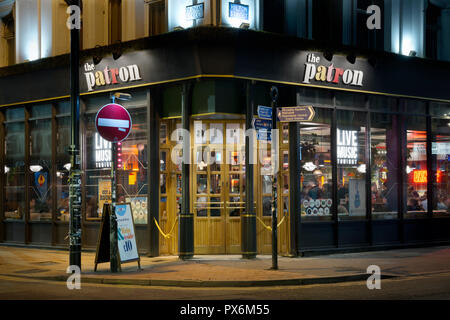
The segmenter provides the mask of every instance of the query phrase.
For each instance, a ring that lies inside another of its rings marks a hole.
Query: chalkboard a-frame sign
[[[131,209],[131,203],[116,204],[116,217],[120,218],[120,214],[117,213],[122,211],[124,216],[126,212],[129,219],[128,234],[124,237],[120,231],[121,229],[118,221],[118,242],[125,248],[119,248],[117,256],[119,269],[121,272],[121,264],[131,262],[137,261],[139,270],[141,269],[140,264],[140,259],[136,244],[134,221]],[[104,203],[102,219],[97,242],[97,246],[95,260],[95,266],[94,271],[97,271],[97,265],[100,263],[110,262],[110,225],[111,205],[108,203]],[[123,251],[132,252],[131,257],[126,255]],[[134,241],[127,241],[129,237]]]

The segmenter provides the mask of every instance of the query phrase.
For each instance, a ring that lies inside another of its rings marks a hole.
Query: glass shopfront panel
[[[418,218],[427,218],[427,155],[426,150],[427,146],[426,137],[426,117],[404,116],[404,121],[406,128],[406,179],[405,183],[406,187],[406,193],[404,196],[407,211],[404,217],[409,219]]]
[[[70,156],[68,152],[68,149],[71,143],[71,127],[70,108],[70,104],[67,100],[66,102],[57,103],[56,132],[56,183],[57,205],[56,220],[69,222],[69,182],[70,160]]]
[[[128,109],[132,118],[133,124],[132,131],[125,141],[123,141],[118,151],[118,155],[117,188],[117,198],[119,203],[123,202],[127,202],[131,203],[135,224],[147,224],[147,198],[148,188],[147,177],[148,161],[147,124],[147,108]],[[165,179],[160,179],[161,187],[166,187]],[[161,193],[164,193],[162,189]]]
[[[366,219],[366,167],[365,163],[366,119],[366,113],[360,112],[347,111],[337,110],[337,130],[336,134],[337,144],[338,200],[338,216],[339,220],[361,220]]]
[[[450,148],[450,119],[432,119],[432,165],[434,177],[433,178],[433,217],[450,217],[450,183],[449,174],[450,166],[449,168]]]
[[[382,113],[371,113],[371,188],[372,210],[372,219],[376,220],[391,219],[396,219],[398,216],[398,187],[399,165],[400,150],[399,145],[400,141],[399,136],[399,116]]]
[[[328,221],[332,220],[332,174],[331,151],[331,131],[332,111],[328,109],[315,108],[316,114],[312,122],[300,123],[301,164],[301,202],[302,222],[317,221]]]
[[[51,122],[52,112],[52,105],[37,105],[31,107],[30,111],[31,117],[29,121],[30,131],[30,169],[29,196],[30,202],[29,206],[30,214],[30,221],[52,221],[52,194],[51,190],[53,181],[51,176],[52,162],[52,126]]]
[[[130,134],[125,141],[117,144],[117,157],[118,161],[117,176],[117,202],[131,202],[135,224],[147,224],[148,220],[147,213],[147,194],[148,190],[147,177],[148,160],[147,135],[147,117],[146,92],[132,92],[132,99],[128,101],[116,101],[127,109],[131,116],[133,126]],[[83,117],[85,126],[84,147],[83,152],[85,163],[85,212],[87,220],[98,220],[102,217],[103,205],[111,201],[111,182],[110,178],[112,161],[112,144],[101,137],[97,132],[95,126],[95,115],[101,107],[111,102],[108,95],[86,98],[86,112]]]
[[[5,208],[4,217],[8,220],[24,220],[25,214],[25,127],[24,118],[25,120],[24,108],[13,108],[5,111],[5,161],[4,174],[5,172]]]

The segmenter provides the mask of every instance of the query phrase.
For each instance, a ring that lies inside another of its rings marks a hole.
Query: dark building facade
[[[199,27],[115,45],[83,51],[80,65],[83,223],[83,249],[95,249],[104,201],[110,200],[111,145],[100,137],[95,128],[95,115],[100,108],[111,101],[112,92],[131,93],[132,99],[122,103],[132,115],[133,127],[130,136],[120,145],[117,190],[119,201],[132,203],[139,250],[150,255],[179,254],[186,245],[192,245],[194,254],[266,254],[271,252],[272,157],[278,158],[278,249],[280,253],[296,255],[311,251],[353,249],[444,243],[450,240],[449,156],[450,152],[450,63],[324,44],[289,36],[248,30],[212,27]],[[0,241],[9,244],[68,247],[68,177],[70,158],[67,150],[70,143],[69,69],[67,55],[0,69],[0,118],[1,124],[0,185]],[[273,85],[279,89],[278,107],[311,106],[316,114],[311,121],[278,123],[278,151],[271,150],[271,140],[246,138],[245,131],[251,128],[259,106],[271,106],[270,89]],[[189,138],[190,142],[189,180],[183,185],[181,151]],[[188,135],[177,129],[188,129]],[[183,196],[189,200],[182,206]]]

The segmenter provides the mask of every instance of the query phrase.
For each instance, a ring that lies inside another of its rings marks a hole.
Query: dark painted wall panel
[[[340,222],[339,225],[338,235],[339,237],[339,246],[357,246],[369,244],[367,242],[367,237],[366,226],[368,224],[364,221],[349,221],[347,222]]]
[[[372,234],[373,244],[376,245],[396,243],[400,242],[399,227],[399,221],[381,220],[383,221],[372,221]]]
[[[22,222],[4,222],[5,224],[5,242],[13,242],[24,243],[25,235],[25,224]]]
[[[30,223],[30,240],[32,244],[40,244],[51,245],[52,239],[52,224],[50,223]]]
[[[302,249],[318,247],[334,247],[334,233],[333,224],[329,223],[302,223],[300,229],[299,244],[299,248]]]

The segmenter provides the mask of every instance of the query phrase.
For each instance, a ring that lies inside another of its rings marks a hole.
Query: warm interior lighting
[[[30,168],[31,171],[35,173],[40,171],[44,168],[42,166],[38,165],[31,165]]]

